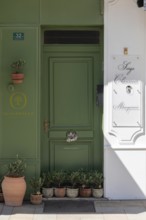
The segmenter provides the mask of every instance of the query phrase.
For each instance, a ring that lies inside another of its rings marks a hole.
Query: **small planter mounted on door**
[[[20,59],[16,61],[11,64],[11,66],[14,71],[13,73],[12,71],[11,77],[13,84],[21,84],[23,82],[24,78],[24,73],[22,71],[26,62],[24,60]]]

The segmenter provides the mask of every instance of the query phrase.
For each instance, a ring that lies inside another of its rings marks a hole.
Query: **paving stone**
[[[64,213],[66,214],[60,213],[52,213],[54,214],[44,212],[44,202],[40,205],[33,205],[29,203],[24,203],[22,206],[18,207],[14,207],[6,206],[2,203],[1,205],[0,203],[0,220],[49,220],[83,220],[146,220],[146,200],[141,200],[135,201],[137,200],[129,201],[115,201],[91,200],[89,198],[89,201],[93,203],[94,209],[97,212],[91,213],[75,213],[75,209],[72,209],[72,213]],[[84,206],[85,205],[85,201],[87,202],[88,200],[81,200],[79,199],[75,201],[82,201],[82,205]],[[60,200],[61,204],[65,200]],[[53,201],[57,201],[57,198],[56,200]],[[72,200],[67,200],[70,201]]]

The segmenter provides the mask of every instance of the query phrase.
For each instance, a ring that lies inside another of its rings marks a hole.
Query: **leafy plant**
[[[16,160],[8,164],[8,171],[6,175],[6,176],[11,177],[20,177],[24,176],[24,172],[26,168],[26,164],[22,158],[21,160],[17,154],[16,156]]]
[[[52,174],[52,179],[54,183],[55,186],[59,188],[63,187],[64,185],[66,180],[67,174],[65,171],[61,170],[57,171],[53,171]]]
[[[79,172],[80,172],[80,182],[79,180],[81,188],[90,188],[92,184],[93,181],[92,180],[93,176],[92,178],[92,173],[90,171],[81,169]]]
[[[44,182],[42,178],[40,177],[36,178],[38,177],[32,177],[30,180],[30,185],[32,189],[32,194],[36,194],[37,195],[41,194],[41,187],[42,187]]]
[[[46,172],[48,173],[42,173],[43,185],[43,187],[49,188],[52,187],[53,183],[52,173],[50,172]]]
[[[96,170],[92,171],[92,184],[93,188],[95,188],[99,189],[103,187],[103,173],[98,171],[99,170]]]
[[[21,59],[20,59],[16,61],[14,61],[11,65],[12,69],[16,72],[14,73],[20,73],[22,71],[25,64],[26,63],[25,60]]]
[[[71,171],[73,172],[69,172],[67,175],[68,185],[72,188],[76,188],[79,184],[80,176],[80,172],[76,171]]]

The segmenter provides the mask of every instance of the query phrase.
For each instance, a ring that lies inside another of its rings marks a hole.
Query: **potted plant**
[[[99,170],[94,170],[92,173],[92,188],[93,186],[92,190],[92,193],[93,197],[100,198],[103,196],[103,173],[98,171]]]
[[[90,172],[86,170],[80,170],[80,184],[79,195],[82,197],[90,197],[92,192],[91,187],[92,181],[92,177],[91,172]]]
[[[19,84],[23,82],[24,78],[24,73],[22,71],[26,62],[24,61],[26,60],[20,59],[16,61],[14,61],[11,65],[11,69],[12,67],[13,71],[11,75],[12,79],[12,82],[15,84]]]
[[[64,197],[66,192],[65,183],[66,179],[66,175],[67,175],[65,171],[61,170],[57,171],[58,170],[52,172],[52,176],[55,188],[54,191],[54,195],[57,197]]]
[[[42,188],[42,193],[45,198],[53,197],[54,192],[52,191],[54,191],[53,187],[53,183],[52,174],[51,172],[46,172],[48,173],[43,173],[42,176],[43,180],[44,180]]]
[[[67,196],[73,198],[78,197],[79,191],[79,186],[78,188],[79,182],[80,173],[77,171],[71,171],[73,172],[69,172],[67,175],[68,186],[66,190]]]
[[[21,206],[23,201],[26,190],[26,183],[24,175],[24,173],[26,166],[24,160],[20,159],[17,154],[16,159],[13,162],[9,163],[7,168],[8,170],[7,174],[5,175],[3,180],[2,183],[2,188],[5,204],[9,206]]]
[[[33,204],[37,204],[35,205],[40,204],[42,203],[42,197],[41,188],[43,185],[43,179],[40,177],[36,178],[38,177],[32,177],[30,180],[30,185],[32,189],[32,192],[30,196],[30,202]]]

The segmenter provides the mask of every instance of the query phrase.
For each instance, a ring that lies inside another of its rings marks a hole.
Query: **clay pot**
[[[12,79],[12,82],[15,84],[21,84],[23,82],[24,78],[24,74],[22,73],[12,73],[11,75]]]
[[[91,189],[92,188],[80,188],[79,193],[81,197],[90,197],[92,192]]]
[[[42,202],[42,194],[31,194],[30,197],[30,202],[35,205],[41,204]]]
[[[26,190],[26,182],[24,178],[25,177],[19,177],[13,178],[15,177],[9,177],[5,176],[2,182],[2,188],[5,204],[9,206],[21,206],[23,201]]]
[[[54,191],[55,196],[58,197],[64,197],[66,192],[66,189],[64,188],[55,188]]]

